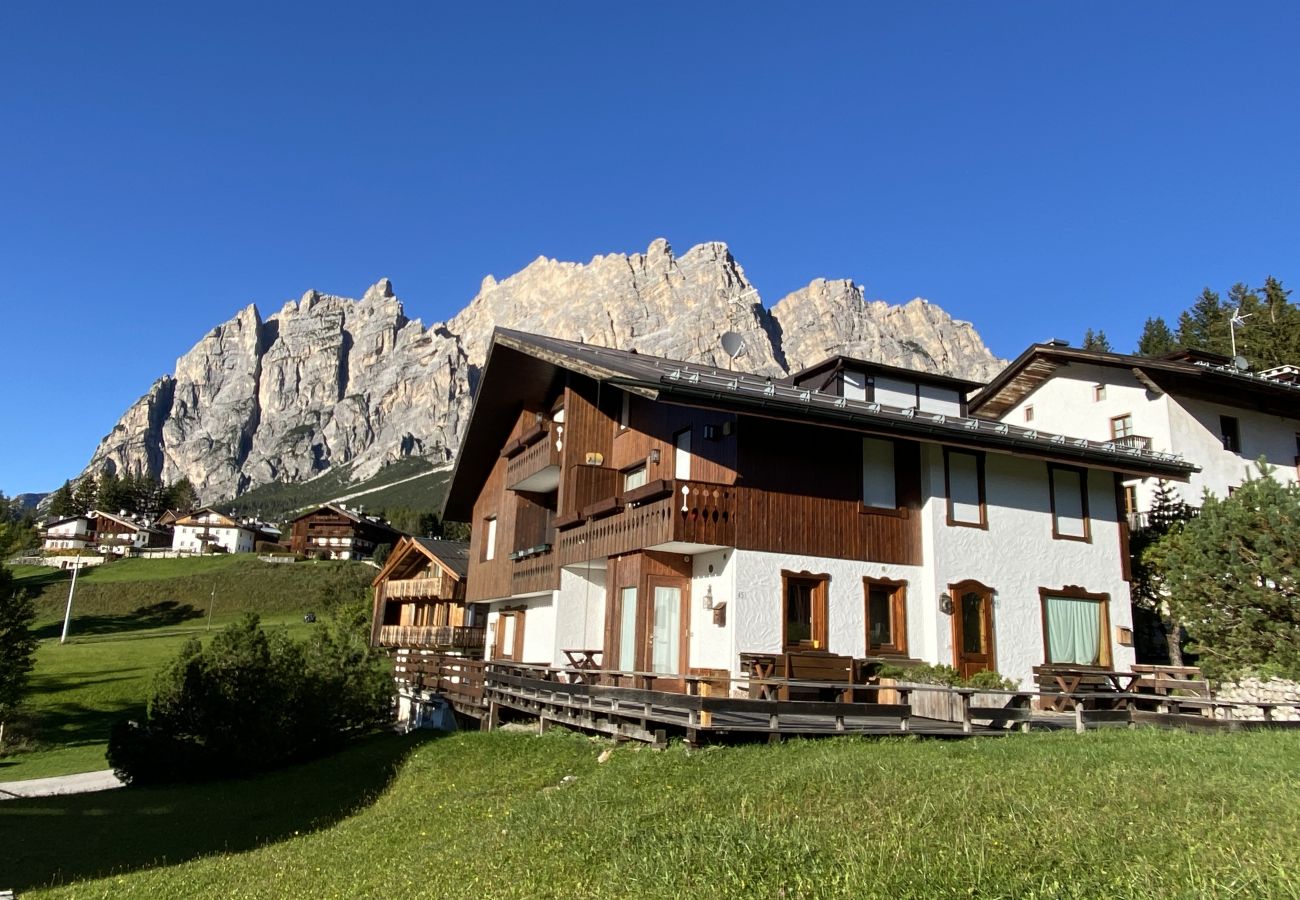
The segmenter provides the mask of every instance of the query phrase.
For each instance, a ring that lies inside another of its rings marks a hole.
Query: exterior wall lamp
[[[661,457],[659,448],[653,448],[649,454],[649,462],[656,465],[659,464]]]
[[[949,593],[945,592],[939,595],[938,601],[940,611],[945,614],[950,615],[953,613],[953,599]]]

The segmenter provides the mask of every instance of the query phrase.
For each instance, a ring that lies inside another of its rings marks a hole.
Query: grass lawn
[[[547,735],[465,733],[413,745],[408,738],[382,737],[340,756],[258,779],[216,785],[7,802],[0,810],[0,843],[16,866],[7,886],[25,890],[60,876],[66,883],[98,873],[112,876],[34,893],[51,897],[821,897],[1045,897],[1298,896],[1300,889],[1300,734],[1284,732],[1222,735],[1120,730],[947,741],[912,739],[839,739],[658,752],[624,744],[602,765],[596,756],[611,745],[555,730]],[[392,765],[406,746],[413,749],[390,783]]]
[[[123,560],[84,571],[78,576],[69,644],[59,643],[71,575],[44,567],[15,567],[18,584],[36,593],[36,633],[41,640],[27,700],[28,722],[16,729],[27,738],[12,755],[0,756],[0,782],[104,769],[108,731],[116,719],[142,712],[154,673],[172,659],[189,635],[207,635],[207,615],[211,604],[213,633],[246,611],[257,611],[265,624],[303,630],[302,613],[323,608],[323,594],[343,584],[354,590],[369,583],[376,570],[363,564],[340,562],[267,564],[248,554],[179,559]]]

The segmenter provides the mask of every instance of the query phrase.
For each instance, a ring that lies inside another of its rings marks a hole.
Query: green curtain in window
[[[1100,610],[1098,601],[1050,596],[1045,598],[1049,662],[1085,665],[1098,665],[1100,658]]]

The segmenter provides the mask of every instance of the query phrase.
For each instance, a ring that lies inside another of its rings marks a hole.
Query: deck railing
[[[556,542],[560,565],[619,554],[674,541],[730,546],[734,544],[737,487],[687,480],[662,480],[622,494],[578,524],[558,531]]]
[[[387,625],[379,627],[378,646],[410,648],[447,648],[482,649],[485,641],[485,628],[481,626],[410,626]]]
[[[433,577],[410,579],[393,579],[384,583],[384,596],[388,599],[453,599],[444,592],[448,587],[442,575],[439,573]]]
[[[549,422],[542,422],[536,430],[528,435],[530,442],[508,460],[506,472],[506,486],[511,487],[549,467],[560,465],[560,453],[550,435]]]

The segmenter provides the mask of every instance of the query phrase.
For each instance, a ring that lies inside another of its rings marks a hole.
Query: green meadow
[[[513,898],[734,897],[1283,897],[1300,895],[1300,738],[1293,732],[1202,735],[1149,730],[1030,734],[951,741],[912,738],[800,740],[689,751],[677,744],[662,752],[552,731],[546,734],[466,732],[446,737],[378,735],[333,757],[253,779],[183,788],[122,790],[92,795],[7,802],[0,809],[0,841],[13,868],[6,881],[29,896],[70,898],[493,897]]]

